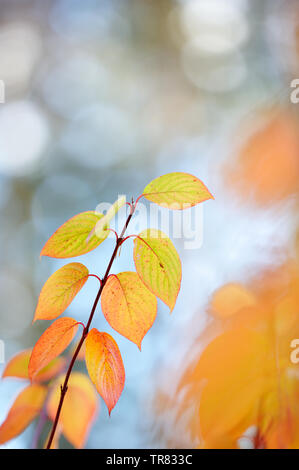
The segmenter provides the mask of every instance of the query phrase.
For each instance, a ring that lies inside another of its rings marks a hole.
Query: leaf
[[[98,221],[96,225],[90,233],[87,238],[87,242],[95,233],[99,238],[104,237],[105,233],[104,231],[106,227],[108,227],[111,221],[115,216],[118,211],[124,206],[126,202],[126,196],[122,196],[118,198],[118,200],[113,203],[105,215]]]
[[[143,196],[147,199],[161,206],[169,209],[178,210],[189,208],[209,199],[213,199],[213,197],[204,184],[196,177],[190,174],[178,172],[171,173],[158,177],[146,186],[143,192]]]
[[[29,362],[32,351],[32,349],[27,349],[17,354],[8,362],[4,371],[2,375],[3,378],[8,377],[14,377],[24,379],[29,379],[28,370]],[[63,368],[65,364],[65,358],[61,357],[58,357],[53,360],[34,377],[34,382],[42,382],[47,381],[56,376]]]
[[[47,392],[47,388],[38,384],[34,384],[27,387],[18,395],[11,408],[5,420],[0,427],[0,445],[19,435],[31,422],[38,414],[42,408]]]
[[[39,298],[33,322],[38,319],[49,320],[56,318],[63,313],[70,304],[79,291],[81,290],[88,278],[89,271],[82,263],[69,263],[58,270],[47,280],[42,289]]]
[[[298,155],[299,151],[298,130],[298,122],[292,111],[279,106],[273,108],[258,108],[249,121],[246,120],[246,127],[242,121],[235,134],[239,135],[241,144],[233,158],[224,160],[220,172],[226,188],[232,192],[229,198],[241,197],[242,201],[253,203],[266,207],[280,202],[288,198],[295,197],[298,193],[299,165]]]
[[[134,241],[134,261],[137,272],[141,279],[149,290],[167,304],[172,312],[180,289],[181,279],[181,264],[179,256],[174,246],[169,238],[164,233],[159,230],[153,229],[147,229],[139,234],[139,235]]]
[[[299,319],[298,312],[299,290],[299,263],[292,260],[277,269],[258,274],[255,280],[246,288],[255,300],[255,304],[228,315],[229,304],[234,312],[236,304],[232,302],[225,304],[225,318],[210,319],[209,325],[196,341],[190,350],[191,361],[187,364],[176,390],[177,376],[177,369],[174,370],[174,383],[167,373],[165,383],[166,396],[163,403],[164,416],[171,416],[171,424],[176,423],[183,425],[172,431],[178,435],[191,436],[192,441],[205,448],[237,448],[249,429],[256,434],[246,438],[250,447],[272,449],[299,448],[299,396],[298,363],[292,360],[292,354],[296,345],[292,345],[293,338],[299,338]],[[170,398],[175,411],[166,405]],[[199,344],[204,346],[203,350],[197,350]]]
[[[57,320],[44,332],[35,345],[30,358],[28,370],[30,380],[33,380],[35,376],[39,371],[50,363],[53,359],[61,354],[68,346],[76,334],[78,327],[77,321],[68,317],[64,317]]]
[[[100,332],[97,329],[93,328],[89,333],[86,340],[86,364],[90,378],[95,385],[99,393],[104,400],[108,408],[109,415],[116,404],[123,390],[125,381],[125,370],[120,352],[116,342],[108,333]]]
[[[124,272],[117,275],[110,275],[103,290],[101,300],[101,304],[104,316],[112,328],[125,337],[137,345],[141,351],[141,343],[145,335],[155,321],[157,310],[157,301],[155,296],[148,290],[135,272]]]
[[[78,372],[73,372],[70,377],[68,384],[68,389],[64,401],[59,420],[60,430],[72,445],[77,448],[82,448],[86,442],[92,423],[96,416],[98,408],[98,397],[92,384],[86,375]],[[60,385],[64,380],[64,376],[61,376],[56,382],[50,394],[47,404],[47,411],[50,418],[54,421],[61,394]]]
[[[254,295],[250,291],[240,284],[236,283],[231,283],[222,287],[215,292],[212,299],[210,308],[210,312],[213,316],[221,318],[227,318],[237,313],[241,310],[247,308],[253,307],[256,302]]]
[[[78,256],[90,252],[102,243],[106,239],[109,234],[109,231],[104,232],[100,238],[96,235],[94,235],[87,241],[88,236],[94,228],[99,220],[104,216],[93,211],[86,211],[78,214],[67,221],[52,235],[43,248],[41,252],[41,256],[47,256],[55,258],[66,258]]]

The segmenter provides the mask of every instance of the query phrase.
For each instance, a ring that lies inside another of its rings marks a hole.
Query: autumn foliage
[[[295,115],[290,110],[279,108],[263,110],[255,113],[250,123],[251,132],[242,144],[236,151],[234,157],[229,164],[225,164],[222,172],[228,188],[232,189],[246,202],[253,200],[258,204],[263,206],[278,202],[298,193],[299,184],[299,161],[298,157],[299,149],[299,123]],[[244,134],[244,129],[238,129],[237,134]]]
[[[272,449],[299,448],[299,428],[298,424],[299,398],[298,365],[291,360],[293,338],[299,338],[299,258],[287,262],[279,268],[265,272],[247,286],[237,283],[224,285],[213,294],[208,307],[210,321],[206,329],[193,347],[193,351],[199,351],[185,370],[176,388],[171,395],[161,391],[158,395],[155,407],[161,413],[166,411],[174,413],[176,426],[180,426],[181,434],[190,436],[195,446],[202,448],[239,448],[243,438],[247,447]],[[177,440],[172,441],[168,434],[169,445],[181,446],[181,442]]]
[[[110,415],[125,387],[125,371],[122,356],[116,341],[109,334],[90,327],[100,298],[104,317],[113,329],[141,348],[142,340],[153,324],[157,313],[157,296],[173,311],[181,285],[181,262],[175,247],[165,234],[155,229],[143,230],[134,240],[134,259],[136,272],[110,273],[113,262],[122,244],[126,241],[125,232],[141,196],[169,209],[180,210],[188,208],[213,197],[202,182],[194,176],[184,173],[171,173],[160,177],[151,182],[136,201],[128,204],[130,211],[121,235],[116,234],[116,244],[103,278],[90,273],[87,267],[77,261],[67,264],[54,273],[46,282],[41,291],[33,320],[55,320],[43,333],[32,350],[22,351],[10,360],[3,373],[3,377],[17,377],[28,381],[28,385],[17,397],[0,429],[0,445],[18,435],[43,411],[54,424],[45,445],[48,449],[58,447],[60,433],[74,446],[79,448],[84,446],[91,426],[99,408],[97,391],[106,404]],[[98,247],[109,236],[109,223],[116,213],[126,203],[121,197],[105,215],[92,211],[83,212],[71,218],[52,235],[41,251],[41,255],[57,258],[69,258],[84,254]],[[91,275],[97,276],[101,284],[86,325],[67,316],[59,318],[76,297]],[[72,370],[75,362],[84,358],[89,376]],[[80,328],[81,336],[68,356],[62,354],[74,339]]]

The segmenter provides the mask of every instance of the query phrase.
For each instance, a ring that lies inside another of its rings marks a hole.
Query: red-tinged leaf
[[[98,408],[98,397],[93,385],[86,375],[78,372],[73,372],[70,377],[68,384],[68,389],[64,401],[59,421],[60,430],[72,445],[77,448],[82,448],[86,442],[92,423],[96,416]],[[62,375],[56,382],[50,394],[47,404],[47,411],[50,419],[54,420],[56,415],[61,393],[60,386],[64,379]]]
[[[117,275],[111,275],[108,279],[102,294],[101,301],[102,308],[104,315],[111,327],[137,345],[141,350],[141,343],[145,335],[155,321],[157,310],[157,301],[155,296],[148,290],[135,272],[124,272]]]
[[[22,379],[29,379],[28,370],[29,363],[30,357],[32,353],[32,349],[27,349],[15,355],[7,364],[2,375],[3,378],[8,377],[14,377]],[[33,382],[44,382],[49,380],[57,375],[64,367],[66,362],[65,358],[61,357],[58,357],[53,360],[36,375]]]
[[[180,258],[172,242],[164,233],[159,230],[153,229],[147,229],[140,233],[138,237],[134,241],[134,261],[137,272],[143,282],[150,291],[162,300],[172,311],[175,305],[178,294],[180,289],[182,272]]]
[[[213,197],[202,181],[201,181],[196,177],[190,174],[178,172],[166,174],[155,179],[147,185],[143,192],[143,196],[147,199],[161,206],[169,209],[178,210],[186,209],[209,199],[213,199]]]
[[[47,392],[47,388],[38,384],[34,384],[27,387],[18,395],[11,408],[5,420],[0,427],[0,445],[12,439],[20,434],[31,422],[37,416],[41,409],[45,400]]]
[[[56,318],[63,313],[86,282],[88,278],[89,271],[82,263],[69,263],[58,270],[47,280],[42,289],[39,298],[33,322],[38,319],[49,320]]]
[[[97,223],[104,215],[91,211],[86,211],[78,214],[67,221],[52,235],[43,248],[41,252],[41,256],[47,256],[57,258],[64,258],[75,257],[90,252],[102,243],[106,239],[109,234],[108,230],[103,232],[100,237],[95,234],[88,238],[90,234],[95,227]]]
[[[68,346],[76,334],[78,327],[78,323],[73,318],[65,317],[55,321],[41,336],[34,347],[30,358],[28,370],[30,380],[33,380],[37,373],[46,366],[55,358],[61,354]]]
[[[92,381],[95,385],[99,393],[104,400],[108,408],[109,415],[116,404],[123,390],[125,381],[125,370],[120,352],[116,342],[108,333],[100,332],[94,328],[89,333],[86,340],[86,363],[89,375]]]

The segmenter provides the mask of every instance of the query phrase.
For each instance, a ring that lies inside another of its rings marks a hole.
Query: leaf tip
[[[39,259],[40,257],[40,261],[42,257],[46,255],[45,250],[46,252],[45,248],[46,250],[46,244],[45,244],[40,252]]]

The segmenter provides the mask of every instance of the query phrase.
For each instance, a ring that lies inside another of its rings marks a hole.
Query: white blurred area
[[[242,50],[249,38],[250,32],[250,26],[246,16],[248,5],[246,0],[225,1],[221,0],[188,0],[183,2],[170,13],[169,26],[174,38],[177,33],[177,29],[180,28],[180,45],[182,66],[186,75],[192,84],[208,92],[222,92],[230,91],[240,86],[247,76],[247,67]]]
[[[179,171],[193,173],[203,180],[216,198],[204,205],[204,241],[201,250],[184,251],[182,241],[175,241],[183,266],[182,290],[172,317],[160,302],[157,321],[144,340],[141,354],[134,345],[111,330],[98,309],[94,326],[113,335],[120,347],[124,360],[127,378],[125,390],[110,420],[103,411],[91,432],[88,447],[118,448],[163,446],[151,432],[155,419],[148,420],[145,413],[156,390],[158,368],[169,361],[183,361],[192,338],[184,336],[185,327],[196,336],[206,322],[205,308],[212,291],[225,282],[246,280],[265,267],[280,263],[286,255],[284,249],[295,231],[294,201],[290,199],[261,208],[249,201],[245,207],[229,190],[223,179],[223,164],[231,159],[240,124],[253,112],[267,106],[288,105],[289,70],[294,74],[299,60],[294,43],[299,9],[297,0],[157,0],[100,0],[29,0],[0,0],[0,77],[6,84],[6,102],[0,105],[0,293],[1,302],[0,339],[5,339],[7,355],[32,346],[45,327],[44,323],[30,326],[39,290],[49,275],[64,264],[63,260],[39,259],[40,250],[46,240],[60,224],[78,212],[95,209],[100,202],[114,202],[119,194],[137,197],[150,180],[166,172]],[[90,280],[67,311],[67,315],[86,320],[97,288],[96,280]],[[110,238],[94,252],[74,261],[84,262],[91,271],[101,275],[114,246]],[[0,418],[4,418],[16,389],[16,383],[5,380],[0,385]],[[114,272],[132,269],[132,242],[128,241],[114,267]],[[31,429],[5,447],[29,447],[32,440]]]
[[[48,143],[49,135],[48,123],[43,114],[36,105],[29,101],[15,101],[17,102],[6,103],[0,110],[0,171],[10,176],[15,176],[29,174],[33,172],[38,162],[42,156]]]
[[[7,92],[10,96],[16,93],[25,91],[30,86],[30,82],[34,69],[40,58],[42,51],[42,46],[41,37],[34,24],[20,21],[15,21],[2,25],[0,32],[0,77],[5,82]]]

